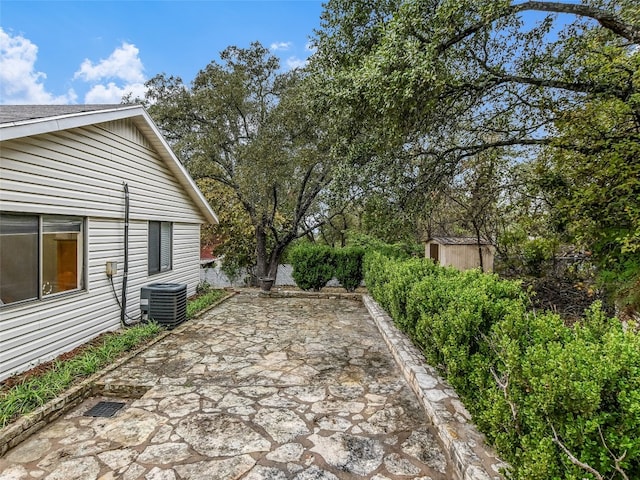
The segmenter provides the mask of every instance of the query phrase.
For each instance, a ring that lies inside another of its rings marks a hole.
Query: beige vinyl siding
[[[120,301],[124,264],[124,233],[122,220],[114,219],[88,219],[88,239],[89,249],[87,263],[88,290],[2,308],[0,326],[0,380],[50,359],[83,343],[105,331],[118,329],[120,325],[120,312],[105,270],[106,261],[116,261],[118,270],[114,280],[115,290]],[[194,294],[199,280],[199,224],[173,223],[173,270],[149,276],[147,272],[147,235],[148,221],[132,221],[129,230],[129,269],[127,295],[127,314],[136,320],[139,316],[140,288],[144,285],[157,282],[186,283],[188,296]]]
[[[199,238],[199,225],[183,224],[173,223],[172,270],[155,274],[148,276],[149,282],[176,282],[180,279],[179,283],[187,283],[188,287],[188,295],[195,294],[195,288],[199,281],[200,275],[199,269],[200,267],[199,257],[200,255],[199,242],[193,242],[194,237]],[[145,256],[144,264],[146,273],[147,264],[147,260]]]
[[[121,228],[121,223],[114,219],[96,221],[90,218],[87,224],[87,236],[89,247],[88,259],[84,259],[87,265],[88,287],[86,291],[75,292],[16,305],[5,306],[0,310],[2,317],[0,324],[0,339],[2,346],[0,353],[0,379],[48,360],[83,343],[104,331],[117,329],[119,325],[119,310],[104,272],[106,259],[114,257],[121,248],[122,242],[117,233]],[[101,244],[95,237],[106,231],[115,240],[109,248],[95,251],[93,247]]]
[[[105,271],[106,261],[117,261],[117,273],[114,278],[115,289],[120,300],[124,265],[124,201],[123,182],[128,182],[130,195],[129,264],[127,298],[127,314],[134,319],[139,317],[140,287],[155,282],[187,283],[188,296],[193,294],[199,281],[199,246],[200,224],[204,222],[204,216],[165,164],[129,119],[114,122],[1,142],[0,209],[6,212],[80,216],[86,218],[86,290],[19,304],[5,305],[0,308],[0,380],[69,351],[105,331],[118,329],[120,325],[120,311]],[[148,224],[149,220],[173,222],[172,270],[155,275],[148,275]]]
[[[452,266],[460,270],[464,270],[478,268],[480,264],[479,259],[478,249],[477,245],[440,245],[440,261],[441,265]],[[491,271],[493,264],[493,256],[489,246],[482,246],[483,258],[483,264],[486,271]]]
[[[2,209],[30,213],[52,213],[91,216],[118,217],[123,214],[124,205],[123,182],[128,182],[130,194],[131,219],[145,219],[202,223],[204,219],[187,194],[155,151],[129,138],[137,139],[137,130],[129,120],[116,123],[126,123],[131,131],[130,136],[122,136],[107,130],[115,122],[2,142],[2,168],[0,175],[3,190]]]

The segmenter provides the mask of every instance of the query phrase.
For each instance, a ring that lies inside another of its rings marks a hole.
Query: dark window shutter
[[[149,222],[148,249],[148,267],[149,273],[156,273],[160,271],[160,222]]]

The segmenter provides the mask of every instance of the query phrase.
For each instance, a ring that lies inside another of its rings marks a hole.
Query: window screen
[[[169,270],[171,269],[172,235],[172,225],[167,222],[161,222],[160,241],[160,270],[163,271]]]
[[[150,274],[171,270],[172,266],[172,224],[169,222],[157,222],[149,221],[148,242],[148,268]]]
[[[0,299],[3,304],[38,298],[38,285],[39,281],[38,262],[39,252],[38,245],[39,217],[35,215],[16,215],[0,214]]]
[[[8,304],[27,300],[43,298],[48,295],[84,288],[84,219],[77,217],[49,216],[1,213],[0,218],[0,296],[1,304]]]

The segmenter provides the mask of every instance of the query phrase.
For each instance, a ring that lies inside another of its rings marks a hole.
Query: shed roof
[[[117,120],[130,119],[143,134],[165,162],[208,222],[213,223],[218,223],[218,218],[201,192],[185,168],[175,155],[146,110],[140,105],[113,105],[102,104],[98,105],[0,105],[0,141],[26,137]]]
[[[427,243],[431,242],[436,243],[443,245],[478,245],[478,241],[477,238],[471,237],[464,237],[434,236],[426,240]],[[482,245],[491,245],[491,242],[481,238],[480,243]]]

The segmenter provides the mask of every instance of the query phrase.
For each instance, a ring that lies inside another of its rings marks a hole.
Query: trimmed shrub
[[[340,283],[347,291],[352,292],[360,285],[363,279],[363,271],[362,266],[364,253],[364,249],[359,247],[347,247],[334,250],[335,268],[335,276]]]
[[[497,324],[491,340],[498,353],[497,377],[502,379],[502,387],[496,388],[495,409],[517,412],[502,416],[507,422],[498,426],[490,411],[482,412],[478,407],[476,414],[499,449],[514,466],[514,479],[575,478],[596,478],[570,459],[569,454],[607,478],[624,478],[618,472],[625,471],[628,478],[640,478],[640,337],[632,332],[624,332],[619,321],[605,318],[597,303],[587,313],[583,322],[567,328],[557,315],[549,313],[538,315],[532,313]]]
[[[512,468],[509,474],[512,479],[594,479],[600,477],[609,479],[640,478],[640,337],[633,328],[624,330],[620,321],[606,317],[598,303],[594,304],[582,321],[572,326],[566,326],[557,314],[528,312],[530,301],[517,282],[500,280],[497,276],[473,271],[462,272],[437,266],[423,259],[393,260],[375,251],[365,255],[365,280],[371,294],[420,348],[429,362],[440,370],[461,397],[478,425]]]
[[[314,244],[304,242],[293,247],[289,255],[289,258],[293,266],[292,276],[298,286],[304,290],[311,290],[318,291],[322,288],[333,278],[335,270],[334,251],[330,246]]]

